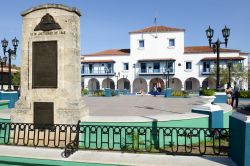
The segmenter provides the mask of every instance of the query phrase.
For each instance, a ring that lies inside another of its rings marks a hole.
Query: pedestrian
[[[234,104],[234,100],[235,102],[235,108],[239,107],[238,106],[239,94],[239,86],[238,86],[236,81],[234,81],[234,86],[232,96],[232,101],[231,105],[233,108]]]
[[[227,89],[226,87],[225,91],[227,98],[227,104],[231,105],[232,101],[232,91],[230,83],[227,84]]]
[[[139,93],[142,95],[140,96],[144,96],[144,89],[142,87]]]

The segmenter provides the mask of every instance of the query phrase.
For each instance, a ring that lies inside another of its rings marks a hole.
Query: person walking
[[[238,86],[236,81],[234,81],[234,86],[232,96],[232,101],[231,106],[234,107],[234,100],[235,102],[235,108],[239,107],[238,106],[239,98],[239,86]]]
[[[232,91],[230,83],[227,84],[227,89],[226,87],[225,91],[227,98],[227,104],[231,105],[232,103]]]

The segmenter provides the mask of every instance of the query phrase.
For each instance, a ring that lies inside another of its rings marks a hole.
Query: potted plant
[[[215,90],[211,89],[202,89],[200,92],[200,97],[204,100],[202,101],[206,104],[211,104],[214,100],[216,97],[214,96],[215,94]]]
[[[15,91],[17,91],[19,86],[20,86],[20,71],[15,72],[17,73],[12,74],[12,80],[11,81]]]

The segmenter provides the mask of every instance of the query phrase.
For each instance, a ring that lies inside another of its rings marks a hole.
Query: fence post
[[[241,113],[235,112],[230,117],[229,121],[230,133],[230,137],[229,141],[230,147],[229,154],[231,158],[237,165],[242,166],[249,166],[250,164],[250,116]]]

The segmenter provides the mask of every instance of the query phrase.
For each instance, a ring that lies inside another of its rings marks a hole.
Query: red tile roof
[[[240,57],[221,57],[218,59],[223,60],[243,60],[246,58]],[[215,60],[218,58],[216,57],[206,57],[202,59],[200,60],[202,61]]]
[[[130,53],[130,49],[109,49],[111,50],[106,50],[98,52],[91,54],[87,54],[82,56],[94,56],[109,55],[129,55]]]
[[[6,67],[3,67],[3,71],[4,73],[8,73],[9,71],[8,66],[4,66]],[[18,73],[16,72],[20,71],[12,67],[11,69],[11,73]]]
[[[181,29],[169,27],[163,26],[152,26],[148,27],[145,27],[147,28],[136,30],[129,33],[146,33],[157,32],[155,31],[160,32],[173,32],[178,31],[176,32],[181,31],[185,31],[185,29]]]
[[[141,59],[137,61],[175,61],[175,59],[171,58],[153,58],[155,59],[151,58],[153,59]]]
[[[212,52],[213,54],[213,49],[208,46],[193,46],[189,47],[185,47],[184,53],[186,54],[193,53],[210,53]],[[230,49],[228,49],[220,48],[220,52],[231,52],[229,53],[234,52],[240,52],[240,50]]]
[[[240,52],[240,55],[243,56],[248,56],[250,53],[242,52]]]
[[[81,60],[81,62],[86,63],[104,63],[111,62],[115,62],[115,61],[111,59],[109,60]]]

